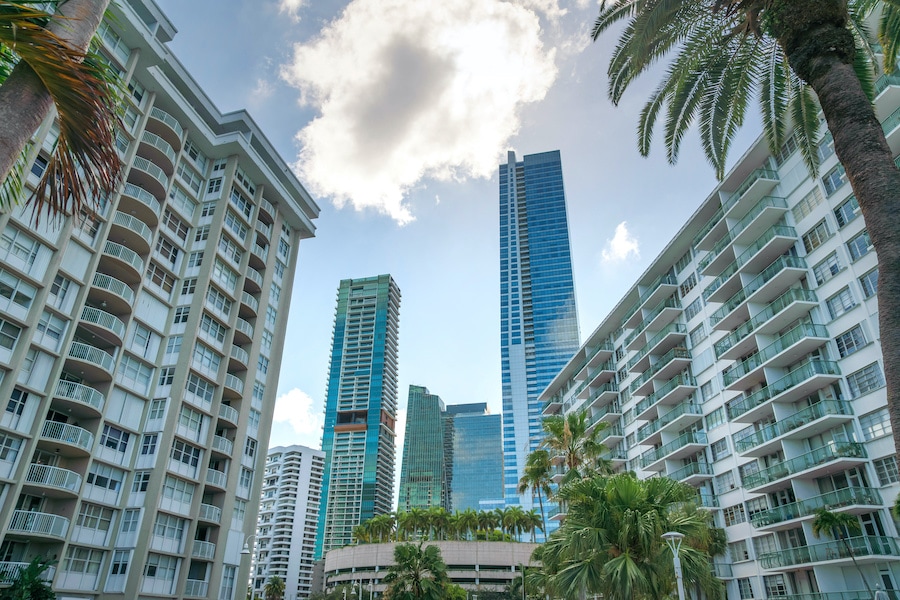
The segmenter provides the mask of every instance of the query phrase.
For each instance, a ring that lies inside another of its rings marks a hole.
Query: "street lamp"
[[[667,532],[662,535],[662,538],[673,553],[673,562],[677,585],[679,600],[685,600],[685,596],[682,572],[681,564],[679,556],[679,550],[685,535],[678,532]]]
[[[243,547],[240,553],[243,557],[251,554],[251,550],[249,544],[250,540],[258,536],[255,534],[251,534],[246,537],[244,541]]]

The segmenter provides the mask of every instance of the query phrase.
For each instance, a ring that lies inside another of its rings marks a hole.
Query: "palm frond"
[[[883,66],[885,73],[892,73],[897,67],[897,56],[900,51],[900,4],[897,4],[885,2],[883,8],[879,26],[878,38],[882,48],[884,57],[883,62]]]
[[[790,68],[780,47],[774,43],[770,43],[764,52],[763,68],[761,73],[760,92],[760,104],[763,127],[770,151],[774,154],[778,152],[783,143],[787,125],[784,118],[787,111],[789,95],[788,88]]]
[[[636,0],[626,0],[621,2],[614,2],[607,6],[605,2],[601,5],[600,13],[595,21],[594,25],[591,32],[592,39],[596,41],[600,35],[610,27],[620,20],[632,16],[635,10]]]
[[[790,103],[790,108],[800,152],[803,159],[811,173],[817,173],[819,164],[818,151],[818,133],[819,125],[818,114],[819,108],[813,92],[805,83],[796,79],[794,83],[794,91]]]

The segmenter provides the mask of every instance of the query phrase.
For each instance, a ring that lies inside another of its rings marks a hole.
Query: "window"
[[[212,201],[207,201],[202,204],[201,211],[201,218],[212,217],[214,214],[217,204],[214,200]],[[212,183],[213,179],[209,181]]]
[[[249,219],[252,213],[252,203],[242,195],[240,191],[233,187],[232,187],[229,199],[234,206],[248,219]]]
[[[264,356],[260,354],[258,358],[258,365],[257,365],[259,373],[263,374],[263,375],[267,374],[269,363],[269,359]]]
[[[774,535],[766,535],[753,538],[753,544],[755,553],[757,558],[765,554],[776,552],[777,548]],[[765,498],[763,497],[755,500],[762,500],[765,506]],[[766,510],[765,507],[759,510]],[[750,503],[748,501],[748,509]]]
[[[251,487],[253,478],[253,470],[243,467],[241,469],[239,481],[239,486],[247,488]]]
[[[125,354],[121,361],[117,373],[117,382],[132,386],[137,392],[147,393],[153,373],[153,369],[140,361]]]
[[[226,266],[223,262],[216,260],[213,267],[212,272],[212,277],[224,286],[228,290],[234,291],[237,283],[237,273]]]
[[[174,276],[170,275],[167,271],[155,262],[151,260],[147,272],[147,279],[161,289],[167,294],[170,294],[174,288],[175,280]]]
[[[722,494],[727,492],[736,488],[736,484],[733,470],[730,470],[715,477],[714,478],[714,485],[717,494]]]
[[[847,376],[847,382],[850,389],[851,397],[855,398],[870,392],[883,386],[884,384],[884,379],[878,363],[873,363]]]
[[[843,358],[856,352],[866,344],[865,336],[860,325],[857,325],[848,331],[836,337],[835,340],[840,357]]]
[[[271,283],[270,292],[269,304],[277,305],[280,300],[281,291],[281,287],[275,283]]]
[[[144,569],[144,573],[146,577],[170,581],[174,581],[176,575],[178,559],[173,556],[169,556],[149,553],[147,559],[147,563]]]
[[[243,253],[236,243],[230,240],[227,236],[223,235],[219,240],[218,247],[223,256],[238,266],[242,259]]]
[[[257,429],[259,426],[261,415],[260,411],[253,409],[251,409],[249,413],[248,420],[248,428],[253,429]]]
[[[145,434],[142,439],[141,447],[140,451],[141,455],[152,455],[156,453],[158,444],[158,433],[153,433],[151,434]]]
[[[21,416],[29,397],[28,393],[19,388],[14,388],[12,392],[5,411],[17,416]]]
[[[189,407],[182,405],[180,410],[178,423],[191,431],[199,433],[202,427],[203,418],[202,414],[189,408]]]
[[[728,544],[728,550],[732,560],[732,562],[738,562],[750,560],[749,552],[746,540],[740,540]]]
[[[207,292],[207,303],[214,309],[226,316],[230,315],[230,313],[232,306],[232,301],[214,287],[210,287]]]
[[[207,158],[191,140],[186,140],[184,147],[184,153],[188,155],[200,169],[201,171],[205,171],[207,164]]]
[[[119,452],[126,452],[130,435],[129,433],[105,423],[100,439],[100,445],[110,448]]]
[[[255,185],[249,177],[244,171],[241,167],[237,167],[235,173],[234,177],[236,181],[240,183],[249,193],[251,195],[255,195]]]
[[[824,201],[824,197],[818,188],[814,188],[799,201],[792,210],[795,222],[798,222],[811,213],[820,203]]]
[[[184,161],[179,161],[176,171],[183,182],[196,193],[199,193],[201,188],[202,180],[201,176],[191,167]]]
[[[832,319],[835,319],[849,310],[855,307],[856,305],[849,287],[845,287],[835,295],[826,300],[826,305]]]
[[[0,318],[0,347],[5,348],[12,351],[21,333],[21,328],[14,324]]]
[[[741,504],[726,507],[723,511],[724,522],[726,526],[730,526],[741,523],[746,522],[746,517],[743,505]]]
[[[89,548],[72,545],[68,547],[65,558],[63,562],[62,570],[66,572],[90,574],[98,574],[103,556],[103,551]]]
[[[197,283],[197,278],[191,278],[189,279],[185,279],[182,284],[181,295],[190,295],[194,293],[196,289]]]
[[[710,448],[713,460],[716,461],[728,456],[732,454],[728,443],[727,436],[711,444]]]
[[[218,198],[221,194],[221,190],[223,180],[220,176],[215,178],[211,178],[208,182],[206,193],[206,197],[214,197]],[[201,217],[210,216],[214,210],[215,204],[214,202],[205,202],[201,213]],[[207,205],[211,205],[212,209],[208,211],[206,210]]]
[[[147,357],[147,355],[153,335],[149,328],[146,327],[135,321],[132,331],[131,342],[131,350],[144,357]]]
[[[127,533],[136,532],[137,530],[140,518],[140,509],[125,509],[123,512],[122,524],[120,530],[121,533]]]
[[[67,321],[45,310],[42,314],[39,322],[37,326],[37,331],[43,334],[43,339],[52,342],[55,347],[63,336],[66,329]]]
[[[895,456],[889,456],[872,461],[881,487],[886,486],[900,481],[900,471],[898,471],[898,464]]]
[[[702,321],[697,327],[690,332],[690,339],[692,348],[697,346],[702,340],[706,338],[705,324]]]
[[[286,266],[282,261],[276,259],[274,271],[275,275],[279,280],[283,278],[285,272]]]
[[[266,355],[270,355],[274,334],[267,330],[263,330],[261,337],[261,344],[260,351]]]
[[[209,403],[212,401],[215,389],[213,385],[195,374],[191,373],[188,378],[186,386],[186,390],[196,396],[205,403]]]
[[[802,236],[802,239],[806,253],[808,254],[820,246],[831,237],[831,233],[828,227],[827,223],[824,219],[819,222],[810,230]]]
[[[219,595],[219,600],[232,600],[234,593],[236,578],[236,571],[237,567],[232,565],[225,565],[223,571],[222,582]]]
[[[174,379],[175,367],[164,367],[160,369],[160,373],[158,381],[158,385],[159,387],[172,385]]]
[[[194,241],[199,242],[207,240],[209,236],[210,228],[208,225],[197,228],[195,234]]]
[[[774,157],[776,162],[780,166],[799,148],[797,140],[798,133],[794,132],[790,137],[785,140],[778,152]]]
[[[847,182],[845,171],[842,165],[839,164],[822,177],[822,183],[827,196],[830,196]]]
[[[38,178],[42,177],[47,168],[49,163],[49,159],[42,154],[39,154],[35,159],[35,160],[31,167],[31,173]]]
[[[166,475],[163,489],[163,496],[176,502],[188,504],[192,503],[195,488],[194,484],[178,478]]]
[[[244,453],[247,457],[251,458],[255,458],[258,442],[254,438],[248,437],[245,444]]]
[[[174,335],[169,337],[167,341],[165,353],[167,355],[175,355],[179,354],[182,346],[183,339],[183,335]]]
[[[865,298],[871,298],[877,294],[878,280],[878,268],[876,267],[861,277],[859,279]]]
[[[101,531],[108,531],[111,525],[113,514],[113,510],[109,508],[86,502],[84,502],[81,507],[76,523],[78,526]]]
[[[121,487],[122,482],[124,479],[124,473],[119,470],[98,462],[94,462],[91,467],[87,476],[87,483],[97,487],[114,491],[118,491]]]
[[[186,443],[180,440],[176,439],[173,443],[171,454],[171,458],[174,460],[190,466],[195,467],[199,464],[199,460],[201,455],[201,449]]]
[[[859,421],[865,441],[869,441],[876,438],[892,434],[892,429],[887,406],[876,411],[867,414],[860,417]]]
[[[41,245],[35,240],[14,227],[8,225],[4,230],[2,236],[0,236],[0,260],[4,259],[12,262],[17,267],[27,272],[32,267],[34,263]]]
[[[817,153],[820,163],[829,157],[834,154],[834,145],[833,138],[830,132],[826,132],[823,136],[817,147]]]
[[[860,213],[860,209],[855,195],[851,195],[847,200],[842,203],[833,211],[839,227],[840,229],[854,220]]]
[[[130,560],[131,550],[114,550],[112,557],[110,575],[124,575],[127,573],[128,565]]]
[[[229,210],[226,213],[224,221],[225,225],[232,231],[241,242],[245,242],[248,231],[246,225],[245,226],[233,211]]]
[[[280,237],[278,244],[278,255],[285,259],[286,261],[289,259],[290,251],[290,245],[287,241]]]
[[[814,272],[815,279],[818,285],[821,285],[839,273],[841,269],[841,266],[836,251],[830,254],[822,261],[815,265],[813,270]]]
[[[167,404],[167,400],[164,398],[156,398],[151,401],[148,413],[148,420],[153,420],[162,419],[165,414]]]
[[[221,361],[221,356],[204,344],[197,342],[194,349],[193,358],[194,365],[200,369],[212,373],[218,373]]]
[[[190,306],[180,306],[175,309],[173,320],[173,324],[186,323],[188,319],[190,310]]]
[[[680,296],[683,298],[695,287],[697,282],[697,278],[696,273],[691,273],[689,277],[679,286]]]
[[[276,327],[277,313],[277,309],[271,306],[268,306],[266,311],[265,320],[265,326],[269,329],[274,331]]]
[[[847,242],[846,246],[853,262],[869,253],[873,248],[868,232],[864,229],[862,232]]]
[[[180,251],[173,243],[163,236],[160,236],[157,241],[156,250],[162,258],[168,262],[173,268],[176,264],[177,260]]]
[[[708,381],[701,385],[700,391],[703,402],[708,402],[717,392],[715,386],[715,381],[716,380],[712,379]],[[724,423],[724,408],[719,408],[722,412],[722,418]]]
[[[752,518],[756,514],[768,510],[768,504],[765,495],[760,497],[754,498],[746,501],[746,510],[749,517]],[[756,544],[756,540],[754,540],[754,544]]]
[[[780,574],[773,575],[768,575],[763,577],[766,593],[766,597],[773,598],[782,597],[788,595],[788,590],[784,579],[784,575]],[[776,552],[774,548],[770,552]]]
[[[217,320],[206,314],[204,314],[201,320],[200,327],[201,331],[205,332],[213,339],[220,343],[224,342],[227,330],[225,326]]]
[[[17,457],[23,441],[21,439],[0,433],[0,461],[11,463],[15,463]]]
[[[36,293],[36,288],[22,281],[17,277],[4,270],[0,269],[0,297],[27,310],[31,305]],[[58,300],[57,305],[61,303],[65,294],[64,290],[60,295],[59,287],[56,281],[64,281],[67,289],[69,280],[57,275],[51,288],[51,295],[56,296]]]
[[[674,266],[674,270],[676,274],[679,274],[683,269],[687,267],[690,262],[692,258],[692,252],[689,248],[676,262]]]
[[[202,263],[204,252],[200,251],[198,252],[193,252],[189,254],[187,265],[188,268],[192,268],[201,267]]]
[[[741,578],[737,580],[738,588],[741,600],[751,600],[754,598],[752,590],[751,582],[749,578]]]

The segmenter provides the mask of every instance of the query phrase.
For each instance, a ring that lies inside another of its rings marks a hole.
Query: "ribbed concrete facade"
[[[717,558],[716,572],[726,580],[730,600],[787,596],[792,599],[869,597],[867,586],[897,590],[900,572],[897,523],[888,510],[900,490],[897,462],[887,413],[876,301],[878,263],[853,194],[826,131],[819,145],[821,177],[811,179],[791,136],[776,156],[758,139],[627,293],[542,395],[545,415],[587,409],[592,422],[610,424],[601,437],[610,450],[607,456],[619,470],[634,470],[643,477],[666,475],[697,487],[699,501],[710,509],[729,540],[728,557]],[[880,78],[876,106],[893,151],[900,154],[900,79]],[[829,536],[815,537],[810,524],[818,507],[856,515],[860,529],[850,532],[852,553]],[[853,566],[854,557],[865,578]]]
[[[0,331],[0,393],[9,400],[0,420],[0,570],[8,574],[37,555],[57,560],[51,583],[59,598],[244,598],[251,562],[239,552],[254,529],[299,242],[313,235],[318,208],[246,112],[221,114],[166,47],[176,30],[151,0],[128,0],[111,5],[109,21],[100,26],[101,51],[127,82],[122,129],[116,142],[126,167],[121,190],[103,203],[98,214],[31,225],[28,211],[0,215]],[[36,183],[58,134],[55,124],[48,121],[35,135],[28,186]]]

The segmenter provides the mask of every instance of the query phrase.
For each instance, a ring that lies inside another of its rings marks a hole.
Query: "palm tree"
[[[472,508],[457,513],[457,525],[460,532],[464,534],[467,540],[472,539],[472,534],[477,531],[479,526],[478,519],[478,513]]]
[[[418,546],[413,544],[400,544],[396,546],[394,553],[395,564],[390,567],[383,580],[386,585],[385,596],[386,600],[440,600],[451,584],[445,565],[437,546],[428,546],[423,549],[423,541]]]
[[[543,516],[533,511],[525,513],[525,532],[531,533],[531,541],[536,543],[536,532],[539,530],[545,533],[546,529],[546,522]]]
[[[848,541],[849,531],[860,531],[861,527],[858,518],[854,515],[847,513],[835,513],[824,508],[820,508],[815,511],[815,516],[811,524],[812,532],[815,537],[819,537],[824,532],[830,534],[832,538],[841,542],[851,559],[870,595],[874,597],[873,592],[854,556],[853,550]]]
[[[873,107],[873,79],[879,70],[864,21],[880,13],[878,39],[883,49],[882,71],[893,73],[900,48],[900,4],[891,0],[604,0],[591,34],[595,40],[614,24],[625,20],[625,26],[610,60],[608,96],[617,105],[629,84],[671,51],[676,56],[640,115],[637,144],[642,155],[648,155],[654,126],[665,106],[665,144],[670,162],[676,161],[682,137],[694,120],[698,119],[704,151],[720,178],[724,172],[729,145],[743,120],[752,97],[758,92],[764,132],[773,154],[782,147],[791,120],[804,160],[812,174],[817,170],[818,112],[820,107],[833,138],[835,152],[846,173],[863,214],[872,244],[879,255],[878,295],[881,338],[890,413],[896,449],[900,450],[900,333],[900,260],[900,243],[896,235],[896,215],[900,213],[900,174]]]
[[[101,21],[110,0],[66,0],[49,3],[56,7],[56,14],[47,13],[36,0],[21,0],[17,2],[4,2],[0,10],[0,61],[5,64],[0,74],[8,74],[0,84],[0,205],[8,206],[20,193],[23,150],[33,134],[55,107],[60,129],[57,145],[33,196],[36,219],[45,210],[51,215],[76,214],[84,207],[91,207],[116,189],[122,165],[114,143],[117,124],[117,84],[103,60],[88,51],[89,44]]]
[[[8,580],[0,582],[11,584],[6,588],[0,591],[0,600],[55,600],[56,596],[48,583],[44,578],[44,572],[53,564],[42,557],[35,557],[28,565],[15,571],[15,575]]]
[[[450,523],[450,514],[445,508],[438,506],[433,506],[428,509],[426,513],[426,518],[432,539],[442,540],[445,539]]]
[[[517,490],[519,494],[523,494],[529,490],[538,498],[542,523],[541,531],[546,531],[546,517],[543,502],[543,497],[549,497],[552,492],[551,483],[551,462],[549,453],[544,449],[539,448],[528,455]]]
[[[265,600],[282,600],[285,589],[285,584],[284,580],[277,576],[270,576],[264,587],[264,594]]]
[[[597,441],[599,432],[608,427],[608,423],[600,422],[593,426],[589,422],[585,411],[570,413],[564,416],[554,415],[545,418],[542,425],[545,435],[540,447],[548,449],[562,458],[567,470],[560,483],[564,485],[572,480],[579,479],[593,472],[598,465],[598,458],[606,448]]]
[[[497,528],[499,521],[497,513],[494,511],[479,511],[478,516],[478,529],[484,532],[485,540],[489,539],[489,534]]]
[[[686,536],[679,554],[686,583],[698,585],[709,598],[721,598],[725,590],[710,571],[708,548],[712,530],[708,513],[698,510],[693,500],[697,491],[690,486],[667,478],[639,480],[630,472],[609,477],[596,476],[575,481],[560,489],[559,494],[569,507],[566,520],[542,548],[540,555],[550,588],[565,598],[585,594],[601,594],[608,600],[648,600],[666,597],[673,589],[674,578],[671,555],[661,537],[665,531],[678,531]]]

